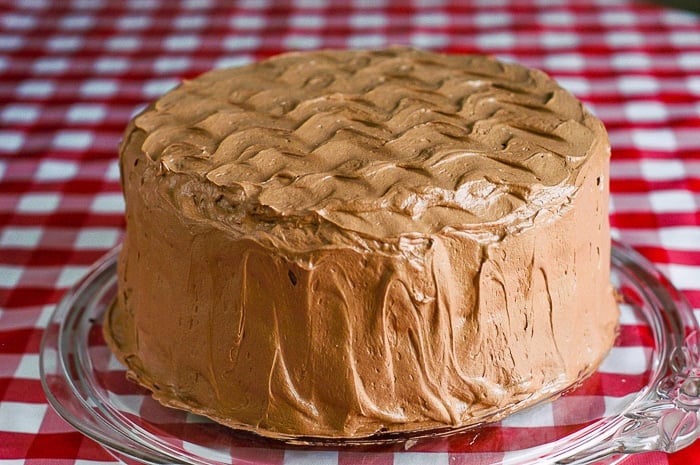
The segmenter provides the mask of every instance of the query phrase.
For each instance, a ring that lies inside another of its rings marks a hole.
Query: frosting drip
[[[315,235],[299,235],[299,223],[320,225],[316,235],[322,243],[339,231],[351,241],[388,240],[410,232],[427,235],[448,229],[482,232],[489,223],[495,236],[530,219],[545,206],[554,210],[566,206],[574,190],[572,181],[603,128],[576,99],[541,72],[479,56],[451,56],[399,48],[372,52],[340,51],[289,54],[247,67],[211,72],[172,91],[136,118],[135,125],[147,134],[141,150],[158,164],[161,181],[171,198],[193,219],[211,219],[245,234],[255,234],[290,249],[308,247]]]

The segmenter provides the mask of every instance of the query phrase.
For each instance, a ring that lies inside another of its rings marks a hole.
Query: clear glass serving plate
[[[698,327],[689,304],[647,260],[629,248],[614,242],[612,257],[613,279],[621,297],[620,333],[612,350],[597,372],[576,388],[568,391],[553,401],[541,403],[499,421],[443,436],[419,439],[410,438],[372,447],[295,447],[232,431],[201,417],[161,406],[143,389],[126,380],[124,368],[113,358],[102,337],[101,318],[116,296],[116,249],[104,256],[80,283],[70,290],[56,308],[43,338],[40,361],[42,384],[51,406],[78,430],[98,442],[124,463],[242,464],[341,463],[409,463],[414,464],[465,463],[521,465],[539,463],[578,464],[619,462],[628,454],[650,451],[675,451],[692,444],[700,431],[700,361]]]

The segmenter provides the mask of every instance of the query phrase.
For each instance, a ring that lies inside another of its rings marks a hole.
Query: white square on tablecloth
[[[69,67],[69,60],[62,57],[43,57],[35,60],[32,66],[33,72],[39,74],[53,74],[65,72]]]
[[[249,14],[243,15],[236,15],[232,17],[229,21],[229,25],[234,29],[243,29],[245,30],[260,29],[264,28],[266,22],[264,17],[259,15]]]
[[[17,211],[21,213],[49,213],[55,211],[60,202],[60,195],[53,193],[30,193],[22,196],[19,201],[17,207]]]
[[[55,36],[47,39],[47,46],[49,50],[56,52],[71,52],[77,50],[83,46],[83,39],[79,36]]]
[[[30,9],[39,10],[48,8],[49,2],[49,0],[23,0],[22,3],[22,8],[25,9]]]
[[[681,25],[691,26],[696,24],[697,20],[697,15],[690,11],[685,11],[678,9],[666,9],[660,13],[662,13],[661,18],[662,21],[667,24],[676,26]]]
[[[374,28],[383,27],[387,24],[388,18],[384,15],[377,13],[363,13],[361,14],[355,14],[350,16],[348,20],[351,27],[358,29],[369,28]]]
[[[126,71],[132,66],[130,60],[126,59],[128,58],[111,56],[106,58],[100,58],[95,61],[93,65],[93,69],[98,73],[103,74],[110,74],[121,73]]]
[[[109,162],[107,169],[104,176],[106,180],[115,181],[120,179],[120,170],[118,160],[114,159]]]
[[[108,194],[99,194],[95,196],[90,208],[92,212],[105,213],[119,213],[124,211],[124,200],[122,194],[112,193]]]
[[[548,11],[539,14],[538,18],[538,22],[549,25],[567,26],[575,24],[576,20],[574,15],[568,12],[564,11]]]
[[[162,79],[152,79],[144,83],[142,90],[143,93],[146,98],[152,98],[159,97],[172,89],[178,85],[180,81],[178,79],[168,78],[164,78]]]
[[[683,162],[677,159],[662,160],[644,159],[639,161],[640,173],[643,178],[649,180],[678,180],[683,179],[686,175],[686,171]]]
[[[614,48],[633,47],[642,47],[645,43],[645,38],[643,34],[635,31],[613,31],[605,34],[605,41],[609,46]]]
[[[14,123],[31,123],[36,121],[40,115],[38,105],[19,103],[17,104],[10,104],[6,105],[0,117],[3,122]]]
[[[650,191],[649,196],[650,206],[655,213],[673,213],[685,212],[692,213],[696,211],[697,207],[693,194],[689,191],[683,190]]]
[[[79,169],[78,164],[74,162],[57,160],[43,160],[39,165],[34,178],[39,181],[55,181],[71,179],[78,173]]]
[[[6,227],[0,236],[0,246],[4,247],[13,248],[19,247],[22,248],[31,248],[36,247],[39,243],[42,235],[43,229],[38,227]]]
[[[338,451],[316,451],[294,450],[285,450],[284,455],[284,465],[338,465]],[[397,465],[396,459],[393,465]]]
[[[365,8],[383,8],[387,5],[387,0],[352,0],[351,3],[353,7],[358,9]],[[444,5],[445,0],[413,0],[413,4],[416,8],[429,7],[439,7]]]
[[[476,13],[473,17],[473,19],[475,26],[484,28],[488,28],[500,26],[506,26],[512,23],[513,18],[510,14],[495,11],[491,12]]]
[[[692,47],[700,45],[700,33],[695,31],[689,31],[686,30],[682,31],[674,31],[670,33],[669,39],[672,44],[678,47],[685,48]]]
[[[118,85],[116,81],[111,79],[92,79],[84,82],[80,88],[80,93],[86,97],[109,97],[116,93],[118,89]]]
[[[160,57],[156,59],[153,65],[154,69],[157,73],[169,73],[182,71],[187,69],[190,65],[190,58],[182,56],[176,57],[164,56],[166,57]]]
[[[4,431],[16,433],[20,433],[35,434],[39,433],[44,417],[48,408],[48,404],[37,404],[14,402],[0,402],[0,431]]]
[[[622,76],[617,80],[617,85],[619,92],[625,95],[631,95],[648,94],[657,92],[660,86],[658,81],[656,78],[649,76]]]
[[[112,462],[109,462],[88,460],[78,459],[71,463],[74,465],[109,465],[107,464]],[[2,465],[6,465],[3,461]],[[21,464],[24,465],[26,464]]]
[[[607,416],[617,415],[626,407],[633,401],[637,398],[638,393],[637,392],[624,396],[619,397],[607,396],[603,396],[605,407],[604,414]]]
[[[86,228],[79,231],[74,244],[75,249],[108,249],[114,247],[119,237],[119,231],[111,228]]]
[[[668,129],[637,129],[632,131],[632,140],[637,149],[644,150],[653,150],[674,151],[677,147],[677,140],[672,130]]]
[[[163,47],[167,50],[172,51],[191,51],[195,49],[200,46],[200,38],[195,35],[187,35],[177,34],[166,38],[163,43]]]
[[[248,55],[231,55],[233,56],[228,56],[218,59],[215,64],[215,68],[223,68],[243,66],[252,62],[253,58]]]
[[[125,30],[135,30],[144,29],[151,25],[151,18],[144,16],[125,16],[117,19],[117,28]]]
[[[504,418],[501,423],[503,427],[518,427],[522,428],[541,427],[548,427],[554,425],[554,418],[553,407],[551,403],[543,403],[534,406],[526,410]]]
[[[691,250],[700,251],[700,226],[676,226],[674,227],[663,227],[658,230],[658,235],[661,247],[671,250]],[[697,277],[700,281],[700,276]]]
[[[261,39],[255,35],[246,34],[244,35],[237,35],[229,36],[224,39],[222,43],[223,48],[228,51],[251,50],[256,48],[260,45]]]
[[[652,65],[651,57],[647,54],[642,52],[622,52],[618,53],[614,53],[611,57],[610,61],[613,68],[620,70],[644,70],[649,69]]]
[[[55,309],[55,305],[47,305],[42,307],[36,321],[35,320],[34,326],[37,328],[46,328],[53,315]]]
[[[324,17],[320,15],[310,14],[295,14],[288,18],[289,24],[292,28],[299,28],[320,29],[324,26],[326,22]],[[244,25],[244,28],[251,29],[250,25]],[[241,17],[237,18],[240,20]]]
[[[696,266],[675,264],[657,264],[661,270],[679,290],[683,291],[688,290],[700,291],[700,266]]]
[[[161,3],[159,0],[128,0],[127,4],[129,9],[136,10],[151,10],[155,9],[159,7]]]
[[[92,144],[94,137],[93,133],[89,131],[79,130],[62,130],[57,133],[53,140],[53,146],[58,149],[81,150],[88,148]]]
[[[449,38],[446,34],[436,33],[428,33],[420,32],[411,35],[410,40],[411,45],[415,47],[428,49],[433,48],[438,48],[446,46],[449,42]]]
[[[186,0],[181,3],[182,7],[186,9],[203,9],[211,7],[212,3],[212,0]]]
[[[137,50],[141,45],[142,40],[138,37],[134,36],[128,36],[125,35],[121,36],[116,36],[108,39],[105,45],[106,49],[110,51],[119,52],[128,52]]]
[[[0,21],[4,29],[13,30],[25,30],[34,28],[36,24],[36,18],[35,16],[16,13],[6,13],[0,17]]]
[[[347,44],[349,48],[355,48],[359,49],[364,48],[378,48],[386,45],[386,36],[382,34],[367,33],[369,34],[363,34],[351,35],[347,40]]]
[[[23,268],[18,266],[6,265],[0,265],[0,288],[11,289],[16,287],[19,282],[23,272]]]
[[[322,41],[321,37],[317,35],[303,34],[290,34],[283,39],[284,46],[288,49],[292,50],[297,49],[311,49],[319,47],[321,45]]]
[[[60,23],[61,29],[68,29],[83,30],[88,29],[93,26],[95,21],[94,17],[88,15],[80,14],[75,14],[67,16],[61,18]]]
[[[540,41],[543,46],[550,49],[557,48],[566,48],[578,46],[580,38],[578,34],[556,31],[558,32],[546,32],[541,35]]]
[[[21,148],[24,143],[25,138],[23,132],[8,130],[0,131],[0,152],[17,152]]]
[[[668,116],[668,112],[665,105],[663,103],[654,101],[630,101],[624,105],[625,116],[628,120],[636,122],[645,122],[662,121],[666,120]]]
[[[605,11],[600,14],[599,18],[601,23],[607,26],[620,26],[624,25],[629,26],[634,25],[637,21],[637,17],[634,13],[626,11],[614,11]]]
[[[476,42],[479,47],[486,49],[509,49],[515,46],[516,42],[516,38],[515,34],[508,32],[494,32],[490,33],[481,33],[476,36]]]
[[[179,29],[201,29],[207,24],[208,20],[207,16],[201,15],[195,15],[187,14],[189,15],[181,16],[177,17],[173,22],[174,26]]]
[[[700,68],[700,52],[692,51],[685,51],[677,54],[678,59],[678,63],[681,68],[693,70]]]
[[[39,354],[25,354],[21,356],[20,362],[14,373],[14,378],[19,379],[25,379],[38,380],[40,379],[39,362]]]
[[[686,86],[689,92],[693,94],[700,94],[700,76],[689,76],[686,80]]]
[[[449,17],[447,14],[440,12],[417,12],[412,18],[412,22],[415,26],[422,27],[443,27],[449,25]]]
[[[84,276],[89,268],[88,266],[64,266],[61,271],[57,279],[56,286],[58,288],[67,288],[73,286],[78,280]]]
[[[552,54],[547,56],[544,61],[544,66],[551,69],[560,70],[579,71],[585,67],[585,60],[579,53],[563,53],[561,54]]]
[[[99,122],[103,120],[107,113],[105,106],[100,104],[81,103],[72,105],[68,111],[66,117],[69,122]]]
[[[328,0],[291,0],[295,8],[325,8],[329,6]]]
[[[646,319],[642,316],[637,313],[633,306],[623,303],[622,302],[619,306],[620,313],[619,322],[620,325],[635,325],[646,324]]]
[[[231,450],[215,449],[186,441],[183,441],[182,446],[183,449],[197,456],[207,456],[208,459],[220,463],[226,463],[231,460],[230,451]]]
[[[105,4],[105,0],[72,0],[71,5],[74,9],[78,10],[93,9],[102,9]]]
[[[589,81],[582,77],[570,76],[562,76],[557,78],[557,81],[560,86],[572,93],[578,96],[588,94],[590,91],[590,86]]]
[[[238,7],[241,9],[263,9],[267,8],[270,4],[269,0],[240,0],[238,3]]]
[[[649,355],[644,347],[631,346],[629,347],[612,347],[609,353],[600,366],[598,371],[605,373],[633,374],[638,375],[644,373],[647,367],[647,362]]]
[[[436,465],[449,465],[449,454],[445,452],[437,452],[433,453],[425,452],[399,452],[394,454],[394,458],[393,465],[423,465],[427,464]]]

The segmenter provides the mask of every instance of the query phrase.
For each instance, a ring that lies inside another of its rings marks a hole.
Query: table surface
[[[488,53],[547,71],[587,104],[607,125],[612,146],[611,179],[611,219],[614,235],[650,259],[687,298],[698,315],[700,311],[700,19],[696,14],[631,0],[487,0],[461,4],[438,0],[399,2],[365,0],[343,3],[320,0],[219,2],[203,0],[175,2],[146,0],[128,1],[81,0],[61,2],[0,0],[0,465],[39,464],[110,464],[115,460],[96,443],[76,432],[48,406],[40,385],[38,363],[41,336],[50,315],[63,293],[103,254],[119,242],[124,226],[116,150],[125,124],[135,112],[180,81],[215,67],[239,65],[287,50],[323,48],[373,48],[397,43],[452,53]],[[653,453],[631,457],[626,464],[700,464],[700,442],[675,454]],[[342,454],[329,458],[330,463],[343,462]]]

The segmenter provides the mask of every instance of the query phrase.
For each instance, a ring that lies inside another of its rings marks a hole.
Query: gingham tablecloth
[[[67,465],[110,464],[115,462],[99,445],[76,432],[49,407],[40,386],[38,363],[39,343],[48,318],[64,292],[104,253],[118,243],[124,226],[117,160],[117,143],[130,116],[180,81],[215,67],[241,64],[290,49],[369,47],[404,44],[454,53],[483,52],[546,70],[580,98],[607,124],[613,149],[611,172],[613,234],[654,262],[700,313],[700,16],[632,0],[483,0],[467,5],[438,0],[416,0],[411,3],[365,0],[343,3],[320,0],[219,2],[203,0],[179,1],[29,0],[12,2],[0,0],[0,465],[41,464]],[[700,442],[676,454],[653,453],[630,458],[629,464],[700,464]],[[318,464],[351,463],[353,459],[342,452],[318,455]],[[280,456],[281,463],[297,463],[298,456],[292,453]],[[412,464],[410,455],[395,461]],[[448,463],[448,453],[438,459]]]

